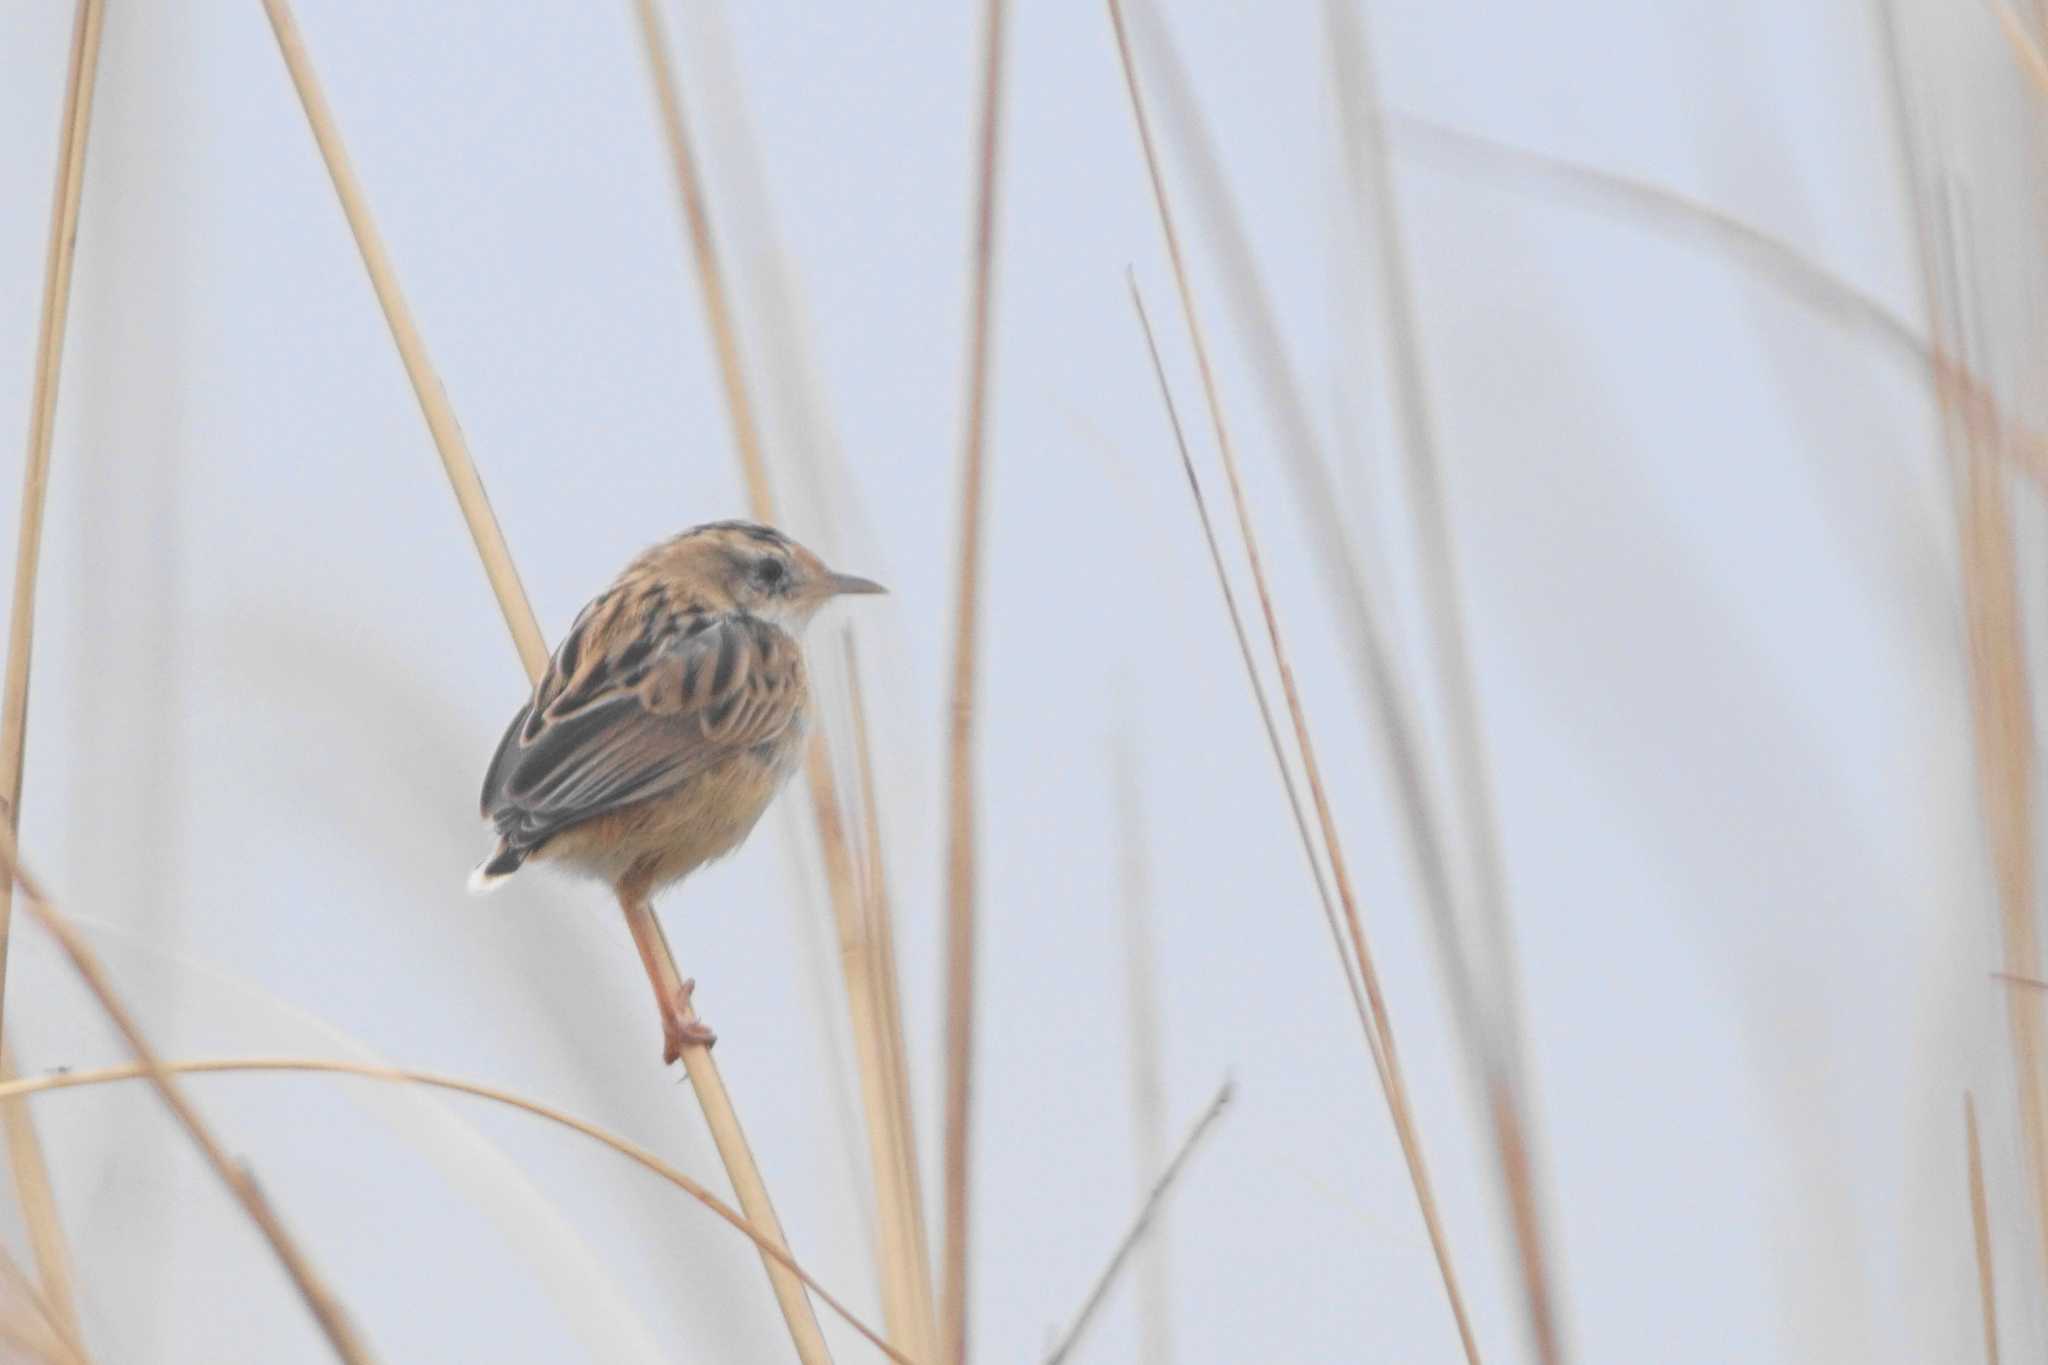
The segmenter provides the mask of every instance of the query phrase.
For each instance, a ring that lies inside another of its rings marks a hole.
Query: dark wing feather
[[[587,611],[565,639],[535,696],[509,726],[485,779],[482,810],[511,847],[534,849],[558,832],[595,816],[675,788],[721,759],[777,738],[799,721],[804,691],[801,658],[794,640],[779,628],[746,613],[682,616],[628,639],[595,628],[622,617]],[[592,633],[611,637],[615,648],[593,651]]]

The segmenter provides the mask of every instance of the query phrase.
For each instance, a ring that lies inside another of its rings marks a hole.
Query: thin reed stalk
[[[2025,23],[2004,0],[1988,0],[1988,5],[2012,51],[2014,60],[2038,93],[2048,94],[2048,57],[2026,28]]]
[[[1972,709],[1981,800],[1999,897],[2001,930],[2007,971],[2017,974],[2036,970],[2041,951],[2036,913],[2037,865],[2034,844],[2034,730],[2018,600],[2019,588],[2005,480],[1990,456],[1971,446],[1966,433],[1958,476],[1958,512],[1963,554],[1963,582],[1968,632]],[[2048,1058],[2048,1026],[2044,1026],[2042,994],[2030,991],[2006,991],[2005,1000],[2036,1226],[2048,1232],[2048,1088],[2044,1088],[2043,1065]]]
[[[1062,1365],[1071,1356],[1126,1263],[1148,1235],[1189,1160],[1233,1099],[1233,1086],[1227,1079],[1185,1137],[1151,1188],[1134,1219],[1067,1330],[1045,1358],[1045,1365]]]
[[[1964,1113],[1967,1149],[1967,1165],[1974,1243],[1987,1365],[2000,1365],[2000,1355],[1989,1213],[1974,1098],[1967,1090],[1964,1096]]]
[[[828,745],[819,731],[807,748],[805,772],[841,954],[877,1207],[878,1259],[886,1322],[893,1337],[928,1355],[936,1336],[922,1199],[915,1176],[914,1135],[901,1065],[901,1012],[893,987],[893,948],[880,955],[863,912],[862,891]],[[731,298],[657,0],[635,0],[638,24],[687,230],[751,514],[764,524],[778,521],[777,502],[746,370]],[[857,727],[866,725],[858,697],[853,705]]]
[[[19,835],[36,593],[55,423],[85,165],[104,16],[104,0],[80,0],[76,6],[59,130],[59,141],[47,239],[38,337],[20,505],[16,569],[10,610],[4,692],[0,694],[0,799],[7,834]],[[0,1029],[4,1029],[7,957],[13,886],[0,884]]]
[[[964,425],[955,626],[948,734],[946,897],[947,901],[943,1268],[940,1318],[943,1360],[960,1365],[968,1360],[970,1179],[976,941],[976,881],[974,747],[988,384],[1001,121],[1005,7],[1002,0],[986,0],[983,15],[984,63],[981,86]]]
[[[851,630],[844,635],[846,670],[853,718],[861,830],[863,935],[868,958],[866,968],[876,988],[883,1098],[890,1110],[884,1125],[893,1174],[877,1193],[896,1202],[902,1241],[899,1291],[908,1298],[907,1315],[917,1334],[909,1338],[921,1356],[929,1356],[936,1350],[936,1323],[921,1182],[917,1161],[891,902],[885,865],[879,803],[860,665]]]
[[[691,143],[657,0],[635,0],[635,12],[656,95],[661,123],[675,173],[679,196],[724,389],[726,408],[752,505],[763,522],[773,517],[774,497],[747,382],[725,274],[721,267],[708,206]]]
[[[2034,721],[2019,605],[2019,586],[2007,487],[1995,463],[2012,432],[1988,420],[1987,406],[1960,401],[1932,365],[1958,534],[1970,704],[1979,798],[1996,893],[2004,972],[2017,979],[2041,975],[2034,825]],[[1903,210],[1911,225],[1931,354],[1960,353],[1965,363],[1978,360],[1962,278],[1965,265],[1941,191],[1950,182],[1940,158],[1922,145],[1905,43],[1893,0],[1875,0],[1896,150],[1905,171]],[[2048,1243],[2048,1088],[2042,1067],[2048,1059],[2048,1023],[2039,992],[2007,990],[2004,1003],[2038,1270],[2048,1271],[2040,1250]]]
[[[0,1101],[0,1130],[4,1130],[9,1163],[13,1174],[17,1198],[37,1271],[39,1298],[55,1331],[62,1337],[71,1353],[82,1360],[87,1358],[77,1308],[71,1258],[54,1197],[38,1129],[26,1105]],[[0,1045],[0,1083],[18,1075],[10,1046]]]
[[[2015,976],[2039,975],[2041,947],[2038,853],[2036,846],[2036,733],[2010,497],[2000,448],[2007,434],[1989,423],[1981,406],[1944,401],[1940,413],[1957,523],[1971,712],[1979,797],[1996,892],[2004,971]],[[2048,1235],[2048,1019],[2040,992],[2007,990],[2004,1001],[2036,1249]],[[1955,219],[1948,212],[1927,212],[1914,195],[1929,332],[1971,362],[1985,353],[1966,282],[1970,262]],[[1894,40],[1890,47],[1904,125],[1904,78]],[[1922,184],[1918,159],[1912,159],[1912,185]]]
[[[1355,1012],[1377,1069],[1383,1067],[1378,1039],[1317,845],[1258,665],[1251,640],[1228,572],[1156,342],[1156,338],[1134,274],[1127,272],[1127,280],[1180,459],[1188,482],[1224,604],[1316,890],[1318,899]]]
[[[16,568],[9,616],[4,691],[0,691],[0,820],[9,839],[18,838],[23,792],[37,585],[84,174],[104,20],[104,0],[77,0],[70,44],[45,255],[43,288],[19,513]],[[51,1325],[73,1356],[84,1357],[71,1277],[69,1252],[32,1115],[10,1106],[4,1113],[9,1159]],[[13,895],[12,878],[0,878],[0,1039],[4,1031]],[[0,1069],[8,1052],[0,1042]]]
[[[1208,407],[1291,720],[1339,902],[1343,910],[1371,1021],[1368,1035],[1390,1112],[1467,1361],[1476,1364],[1480,1356],[1436,1206],[1434,1193],[1401,1074],[1390,1021],[1341,850],[1294,677],[1286,653],[1219,394],[1139,86],[1120,0],[1107,0],[1122,66],[1153,194]]]
[[[329,1074],[411,1085],[472,1096],[535,1116],[597,1141],[676,1187],[753,1242],[763,1255],[782,1264],[851,1327],[893,1360],[912,1365],[913,1358],[899,1351],[831,1294],[780,1245],[779,1241],[718,1198],[708,1188],[640,1144],[544,1102],[488,1084],[427,1071],[369,1063],[309,1057],[242,1057],[162,1061],[163,1070],[174,1075],[244,1074]],[[131,1064],[10,1079],[0,1085],[0,1103],[12,1103],[31,1096],[147,1078],[147,1067]]]
[[[1482,1049],[1495,1153],[1506,1190],[1530,1322],[1540,1360],[1552,1365],[1564,1359],[1563,1331],[1549,1265],[1549,1242],[1536,1163],[1528,1071],[1523,1055],[1519,972],[1507,904],[1498,815],[1463,616],[1459,574],[1429,403],[1428,384],[1399,200],[1390,164],[1365,19],[1352,0],[1325,0],[1327,36],[1355,193],[1371,214],[1374,255],[1390,344],[1395,413],[1406,463],[1435,678],[1444,702],[1454,790],[1474,875],[1475,945],[1487,955],[1485,1030],[1469,1041]]]
[[[880,1019],[882,1008],[868,905],[866,870],[858,866],[845,821],[823,745],[814,745],[806,758],[816,769],[813,779],[820,838],[826,857],[827,878],[835,901],[850,900],[852,912],[836,915],[842,971],[845,982],[877,1207],[878,1266],[886,1324],[897,1340],[916,1344],[922,1326],[913,1274],[915,1258],[899,1158],[886,1030]]]
[[[1797,247],[1698,199],[1604,170],[1514,146],[1412,116],[1392,116],[1387,129],[1402,151],[1424,156],[1439,166],[1485,177],[1489,183],[1512,192],[1556,197],[1663,233],[1675,241],[1705,247],[1846,330],[1882,343],[1893,359],[1929,380],[1937,399],[1977,411],[1985,426],[2005,432],[2014,466],[2041,487],[2048,490],[2048,435],[2027,429],[2003,411],[1991,389],[1958,358],[1921,332],[1896,309],[1802,253]]]
[[[548,663],[546,645],[444,388],[428,356],[314,70],[287,0],[263,0],[280,48],[456,496],[529,679],[536,681]],[[693,1046],[683,1049],[683,1061],[717,1149],[746,1216],[780,1243],[785,1240],[765,1184],[718,1069],[707,1048]],[[808,1365],[829,1361],[830,1355],[801,1281],[776,1259],[764,1254],[764,1266],[799,1356]]]
[[[1146,849],[1142,786],[1128,741],[1129,726],[1120,726],[1111,753],[1118,825],[1120,902],[1123,931],[1132,1096],[1133,1145],[1141,1187],[1155,1178],[1165,1159],[1166,1124],[1158,957]],[[1138,1265],[1139,1360],[1145,1365],[1166,1365],[1172,1355],[1170,1287],[1166,1237],[1150,1240]]]
[[[289,1233],[245,1166],[233,1160],[179,1085],[141,1029],[136,1018],[114,990],[104,967],[68,918],[57,910],[28,869],[22,865],[12,836],[0,832],[0,874],[19,884],[21,903],[56,942],[140,1063],[140,1073],[146,1076],[210,1166],[249,1215],[281,1263],[339,1359],[350,1365],[364,1365],[373,1359],[338,1300]]]
[[[0,1280],[16,1303],[0,1295],[0,1342],[22,1354],[6,1353],[8,1361],[24,1359],[48,1365],[91,1365],[75,1340],[67,1338],[58,1324],[56,1312],[10,1253],[0,1249]]]
[[[1425,761],[1422,732],[1396,654],[1390,649],[1374,593],[1370,590],[1308,408],[1286,356],[1283,338],[1203,118],[1171,39],[1149,5],[1131,5],[1129,15],[1150,23],[1133,24],[1127,35],[1148,40],[1158,71],[1162,107],[1190,163],[1193,199],[1220,250],[1224,298],[1237,328],[1248,337],[1253,370],[1281,436],[1279,445],[1311,535],[1306,539],[1338,608],[1331,614],[1356,670],[1359,698],[1385,761],[1394,803],[1421,892],[1426,924],[1433,933],[1453,1015],[1470,1047],[1486,1036],[1485,997],[1476,980],[1454,892],[1450,852]]]
[[[288,0],[262,0],[273,31],[409,379],[521,661],[530,677],[537,677],[547,664],[548,650],[509,549],[444,388],[399,285],[397,275],[316,74]]]

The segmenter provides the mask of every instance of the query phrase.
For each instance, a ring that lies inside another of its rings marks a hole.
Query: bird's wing
[[[791,635],[747,613],[680,615],[631,637],[602,627],[623,615],[602,613],[602,599],[585,612],[558,649],[533,698],[510,725],[486,774],[481,808],[510,846],[532,848],[571,825],[678,786],[721,759],[777,738],[799,721],[804,693],[801,655]]]

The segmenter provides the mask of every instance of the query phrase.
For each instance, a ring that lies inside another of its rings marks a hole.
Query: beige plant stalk
[[[19,514],[16,568],[9,619],[4,691],[0,693],[0,811],[9,840],[19,835],[38,577],[58,398],[86,158],[104,20],[104,0],[80,0],[76,7],[60,121],[60,133],[45,259],[43,292]],[[51,1325],[74,1355],[84,1358],[83,1340],[72,1291],[69,1253],[33,1118],[23,1109],[5,1111],[8,1155]],[[0,1037],[4,1037],[8,954],[13,902],[13,880],[0,877]],[[6,1048],[0,1046],[0,1066],[11,1066]]]
[[[946,897],[946,1061],[941,1323],[942,1358],[953,1365],[966,1365],[969,1336],[969,1212],[976,951],[975,723],[986,458],[986,426],[1004,59],[1005,7],[1002,0],[986,0],[983,21],[984,62],[981,86],[966,385],[953,656],[948,727]]]
[[[1399,1064],[1391,1024],[1342,853],[1260,555],[1209,353],[1194,302],[1179,238],[1138,81],[1120,0],[1107,0],[1145,164],[1205,396],[1273,651],[1335,887],[1368,1009],[1368,1042],[1467,1361],[1477,1365],[1479,1354],[1448,1245]]]
[[[190,1101],[111,984],[109,976],[76,928],[56,909],[29,870],[22,866],[12,837],[0,832],[0,875],[19,886],[21,903],[54,939],[138,1061],[142,1071],[213,1170],[250,1217],[283,1266],[339,1359],[350,1365],[368,1365],[373,1359],[341,1304],[270,1205],[248,1168],[233,1158]]]
[[[458,501],[529,678],[536,680],[548,661],[547,647],[440,379],[431,364],[321,88],[287,0],[263,0],[273,30]],[[748,1219],[781,1244],[787,1244],[766,1187],[716,1063],[705,1047],[688,1047],[682,1058],[712,1137]],[[808,1365],[830,1361],[830,1355],[801,1281],[778,1259],[764,1254],[764,1265],[799,1356]]]
[[[921,1356],[930,1356],[937,1338],[931,1277],[907,1083],[903,1066],[902,1015],[896,995],[893,946],[877,939],[866,870],[858,867],[828,744],[822,732],[813,735],[806,757],[806,778],[838,940],[877,1209],[878,1265],[886,1323],[893,1338]],[[762,523],[778,524],[778,507],[745,365],[730,284],[723,264],[657,0],[636,0],[635,11],[703,302],[706,330],[711,336],[750,512]],[[864,733],[866,718],[861,698],[853,697],[854,725]],[[863,800],[873,802],[872,783],[863,786]]]
[[[493,1086],[453,1076],[371,1063],[312,1057],[241,1057],[162,1061],[161,1070],[173,1075],[250,1074],[304,1074],[345,1076],[451,1092],[489,1101],[537,1117],[600,1143],[676,1187],[753,1242],[764,1256],[783,1265],[847,1323],[891,1359],[906,1365],[914,1363],[830,1293],[775,1240],[721,1200],[699,1182],[639,1144],[549,1104]],[[0,1080],[0,1103],[14,1104],[31,1096],[147,1078],[150,1070],[139,1063]]]

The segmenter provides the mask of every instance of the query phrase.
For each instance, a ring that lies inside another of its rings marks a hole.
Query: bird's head
[[[841,595],[882,593],[887,590],[871,580],[830,570],[817,555],[773,528],[749,521],[722,521],[693,528],[668,546],[680,570],[735,606],[793,631],[802,629],[824,604]]]

